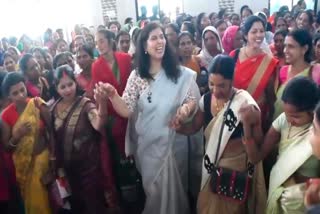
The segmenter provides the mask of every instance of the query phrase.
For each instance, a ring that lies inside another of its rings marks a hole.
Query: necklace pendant
[[[147,95],[148,95],[147,98],[148,102],[151,103],[152,103],[152,99],[151,95],[152,97],[152,92],[149,91]]]

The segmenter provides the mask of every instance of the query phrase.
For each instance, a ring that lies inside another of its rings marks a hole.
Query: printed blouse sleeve
[[[125,102],[130,112],[134,112],[134,111],[136,107],[139,96],[139,78],[136,71],[132,71],[129,77],[127,82],[126,87],[123,93],[122,98]]]
[[[195,81],[195,80],[192,79],[190,85],[189,90],[188,88],[187,94],[183,102],[184,103],[190,102],[191,101],[195,101],[197,103],[200,98],[200,94],[199,89]]]

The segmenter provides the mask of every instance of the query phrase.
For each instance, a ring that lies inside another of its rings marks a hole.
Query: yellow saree
[[[22,124],[26,122],[30,122],[32,126],[31,130],[26,136],[22,137],[13,154],[13,158],[15,166],[16,172],[17,181],[19,185],[24,203],[25,211],[26,214],[47,214],[51,213],[50,211],[47,192],[46,187],[41,184],[40,180],[43,175],[48,169],[48,165],[49,153],[47,148],[38,155],[33,155],[34,147],[38,140],[39,136],[40,113],[37,107],[35,106],[34,99],[31,99],[28,103],[23,113],[20,115],[18,120],[14,126],[13,130],[17,129]]]

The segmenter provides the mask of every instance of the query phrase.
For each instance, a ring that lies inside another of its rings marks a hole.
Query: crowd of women
[[[135,27],[130,17],[122,27],[116,22],[107,23],[108,30],[102,25],[94,32],[85,27],[76,26],[72,35],[73,41],[69,46],[60,28],[55,34],[50,29],[45,32],[45,45],[37,48],[27,36],[23,36],[17,45],[14,39],[2,39],[2,70],[0,74],[1,91],[0,96],[1,123],[0,166],[0,213],[26,214],[53,213],[100,214],[105,213],[184,214],[297,213],[320,213],[320,195],[320,90],[320,36],[317,31],[320,24],[320,15],[304,8],[305,2],[301,0],[290,13],[286,5],[270,17],[266,9],[254,15],[249,6],[243,6],[239,14],[227,14],[226,10],[211,14],[201,13],[196,18],[183,14],[173,23],[166,17],[150,22],[144,16]]]

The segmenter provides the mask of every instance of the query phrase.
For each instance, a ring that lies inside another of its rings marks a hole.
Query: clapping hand
[[[103,86],[105,84],[100,82],[95,85],[94,94],[94,98],[96,101],[98,105],[99,105],[107,101],[108,97],[107,91],[106,91]]]
[[[117,91],[115,88],[115,87],[108,83],[104,83],[100,82],[97,85],[96,83],[96,87],[98,86],[103,93],[110,99],[111,99],[116,95]]]

